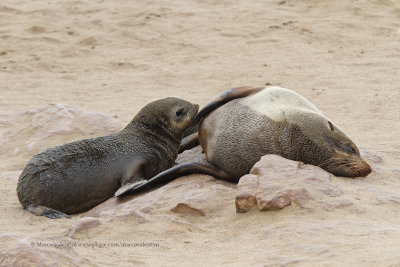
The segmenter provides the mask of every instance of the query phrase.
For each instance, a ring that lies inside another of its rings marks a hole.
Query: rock
[[[189,150],[183,151],[183,152],[179,154],[178,158],[176,159],[176,163],[179,164],[186,162],[196,162],[205,163],[207,162],[201,146],[197,146]]]
[[[8,151],[6,160],[12,157],[23,158],[24,160],[18,160],[18,163],[9,162],[11,166],[8,170],[13,170],[22,169],[28,160],[34,155],[50,147],[77,140],[105,135],[117,132],[123,128],[123,123],[116,119],[101,113],[91,112],[87,112],[66,104],[50,104],[39,108],[15,114],[0,115],[0,146],[3,151]]]
[[[86,217],[82,218],[78,219],[80,220],[75,221],[71,227],[68,231],[66,235],[72,238],[75,238],[80,234],[86,230],[93,228],[101,224],[100,220],[97,218],[89,217]]]
[[[290,188],[296,178],[296,173],[299,163],[294,161],[280,161],[271,159],[263,164],[256,163],[250,173],[258,174],[257,190],[255,188],[255,195],[257,206],[262,211],[280,209],[291,204],[291,195],[292,191]],[[275,182],[279,179],[279,183]]]
[[[257,205],[260,211],[264,211],[271,210],[281,209],[291,204],[291,192],[293,192],[289,189],[285,189],[281,190],[281,189],[274,187],[276,188],[270,188],[270,190],[267,190],[262,193],[266,193],[269,192],[272,194],[268,197],[261,198],[257,198]]]
[[[49,239],[34,237],[23,237],[11,234],[0,234],[0,265],[3,266],[79,266],[83,264],[88,264],[88,260],[82,259],[72,248],[65,245],[69,243],[63,240]]]
[[[170,210],[177,213],[188,214],[198,215],[205,216],[205,215],[204,211],[201,210],[190,205],[186,203],[178,203],[177,206]]]
[[[151,213],[160,210],[164,213],[171,213],[170,221],[174,221],[172,213],[194,216],[203,216],[227,208],[223,200],[231,199],[234,191],[235,185],[223,181],[219,181],[210,176],[197,174],[193,174],[184,177],[180,177],[163,186],[139,194],[129,195],[120,199],[118,198],[112,198],[97,206],[84,214],[85,217],[103,218],[110,221],[116,218],[123,220],[130,220],[134,218],[140,223],[154,222],[154,218]],[[205,162],[204,154],[201,153],[202,149],[198,146],[179,155],[176,161],[181,162],[196,161]]]
[[[138,196],[138,197],[131,200],[132,196],[128,196],[121,200],[116,198],[111,198],[95,207],[87,212],[83,213],[83,217],[87,217],[102,218],[111,221],[116,218],[124,220],[135,218],[139,223],[151,222],[152,220],[148,214],[155,207],[151,204],[154,204],[153,200],[147,197],[143,196],[146,200]]]
[[[249,211],[255,204],[255,190],[257,187],[258,180],[258,176],[251,174],[249,174],[244,176],[239,180],[238,185],[236,196],[236,200],[235,203],[237,212],[243,213]]]
[[[170,211],[180,214],[200,216],[206,216],[207,214],[226,207],[223,203],[227,196],[231,197],[232,188],[225,182],[218,181],[217,184],[215,178],[208,176],[195,174],[179,178],[163,186],[141,194],[129,195],[121,199],[113,198],[97,206],[83,215],[85,216],[99,218],[101,217],[107,220],[112,220],[116,218],[124,220],[130,220],[134,217],[140,223],[152,222],[154,219],[151,213],[154,210],[163,210],[164,213]]]
[[[197,215],[205,216],[209,211],[209,204],[208,200],[212,192],[208,191],[208,192],[196,184],[192,184],[179,198],[178,203],[175,207],[170,210],[177,213]]]
[[[343,194],[337,186],[330,182],[331,174],[316,166],[303,164],[303,163],[286,159],[276,155],[265,155],[253,167],[249,174],[244,176],[239,180],[235,203],[237,213],[247,212],[256,206],[261,211],[281,209],[289,205],[295,205],[304,208],[313,208],[316,206],[321,206],[328,210],[348,206],[353,204],[351,200],[337,198]]]
[[[354,202],[348,199],[337,199],[339,200],[331,201],[323,201],[321,202],[326,210],[331,211],[332,211],[335,209],[339,209],[347,207],[354,205]]]
[[[389,194],[377,197],[377,199],[380,204],[384,204],[391,203],[400,204],[400,194],[396,194],[390,193],[392,194]]]

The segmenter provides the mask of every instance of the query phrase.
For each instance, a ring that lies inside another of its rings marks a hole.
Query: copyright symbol
[[[34,247],[35,247],[35,243],[33,242],[31,242],[31,246]]]

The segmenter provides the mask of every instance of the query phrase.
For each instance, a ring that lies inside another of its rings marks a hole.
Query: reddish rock
[[[141,194],[129,195],[121,199],[112,198],[85,213],[84,216],[99,218],[104,218],[107,220],[111,220],[118,218],[122,220],[136,218],[139,223],[152,222],[154,218],[151,213],[154,210],[163,210],[166,212],[171,211],[175,213],[196,215],[205,216],[209,213],[213,212],[217,209],[221,209],[225,208],[222,201],[225,195],[229,195],[232,190],[229,186],[225,186],[226,182],[215,183],[215,178],[209,176],[196,174],[179,178],[161,187],[145,192]]]
[[[257,206],[260,211],[281,209],[286,206],[294,204],[302,208],[313,208],[316,206],[321,206],[329,210],[346,206],[352,205],[351,200],[341,199],[336,199],[343,194],[340,189],[330,181],[331,174],[320,168],[312,165],[307,165],[300,162],[292,161],[276,155],[265,155],[253,167],[249,174],[242,177],[239,182],[236,197],[236,211],[240,213],[249,211],[252,207]]]
[[[239,181],[236,195],[236,199],[235,203],[237,212],[241,213],[249,211],[254,205],[255,207],[255,191],[257,188],[258,180],[258,176],[251,174],[242,177]]]
[[[0,120],[0,145],[8,152],[7,157],[23,157],[24,161],[18,160],[10,169],[22,169],[28,160],[34,155],[50,147],[72,141],[82,139],[106,135],[117,132],[124,127],[123,123],[114,118],[101,113],[91,112],[86,112],[72,106],[63,104],[50,104],[39,108],[15,114],[2,115]]]
[[[178,203],[171,211],[178,213],[186,214],[190,214],[197,215],[205,216],[205,215],[204,211],[201,210],[190,205],[186,203]]]
[[[50,266],[79,266],[83,264],[88,264],[87,260],[83,259],[76,253],[72,247],[68,247],[69,241],[58,239],[47,239],[35,237],[23,237],[10,234],[0,234],[0,266]]]
[[[295,204],[300,207],[303,208],[314,208],[313,201],[315,200],[313,196],[311,195],[309,191],[304,188],[297,188],[292,190],[292,199],[291,204]]]
[[[256,195],[257,203],[257,205],[260,211],[274,210],[281,209],[291,204],[291,196],[292,190],[288,189],[283,189],[275,187],[272,187],[268,190],[266,190],[262,192],[262,196]],[[267,194],[270,193],[270,195]]]
[[[88,217],[84,217],[74,222],[70,229],[68,230],[67,235],[68,236],[72,238],[75,238],[80,234],[86,230],[93,228],[101,224],[100,220],[98,218]]]

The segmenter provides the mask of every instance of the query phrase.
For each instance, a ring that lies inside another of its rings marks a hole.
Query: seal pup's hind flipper
[[[232,182],[237,182],[236,178],[211,164],[194,162],[190,162],[188,163],[184,163],[173,167],[162,172],[150,179],[144,182],[130,185],[130,187],[120,191],[119,189],[114,196],[118,197],[128,194],[135,193],[147,190],[161,184],[165,184],[177,178],[185,175],[194,174],[203,174],[210,175],[216,178],[227,181]]]
[[[119,189],[114,193],[114,196],[118,196],[124,194],[132,188],[139,183],[147,182],[146,181],[147,176],[146,173],[147,173],[146,169],[149,168],[152,163],[151,161],[144,159],[139,159],[131,162],[130,166],[127,169],[125,174],[121,181],[121,185]]]
[[[118,189],[114,194],[114,197],[118,197],[126,194],[132,189],[136,186],[147,182],[147,181],[143,179],[144,180],[140,180],[133,183],[129,183],[125,184]]]
[[[36,215],[40,216],[44,216],[51,219],[55,219],[64,218],[71,219],[71,217],[61,212],[44,206],[32,204],[30,204],[23,208],[31,212]]]

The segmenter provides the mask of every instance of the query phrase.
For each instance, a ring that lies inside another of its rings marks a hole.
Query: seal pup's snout
[[[197,104],[192,104],[191,110],[192,109],[194,113],[194,115],[197,115],[199,109],[199,105]]]
[[[191,123],[194,118],[197,114],[199,109],[199,105],[195,104],[189,104],[184,108],[188,111],[186,111],[188,114],[188,119],[190,122]]]

